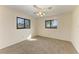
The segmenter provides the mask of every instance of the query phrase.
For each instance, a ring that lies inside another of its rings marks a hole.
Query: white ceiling
[[[53,8],[49,10],[48,11],[46,15],[46,17],[49,16],[55,15],[59,15],[64,13],[71,12],[75,9],[75,6],[71,5],[37,5],[38,7],[43,8],[47,8],[51,6]],[[8,7],[19,10],[24,12],[30,16],[35,17],[33,18],[38,18],[38,16],[34,14],[35,10],[36,9],[32,6],[34,5],[9,5]]]

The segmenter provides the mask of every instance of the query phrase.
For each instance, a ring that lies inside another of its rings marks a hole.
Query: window
[[[17,19],[17,29],[23,29],[30,28],[30,20],[28,19],[23,18],[19,17],[17,17],[16,21]]]
[[[45,28],[52,28],[56,29],[58,25],[58,21],[54,19],[55,20],[46,20],[45,23]]]

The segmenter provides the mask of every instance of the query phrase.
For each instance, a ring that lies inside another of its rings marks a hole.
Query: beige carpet
[[[32,39],[26,40],[22,42],[16,44],[8,47],[0,50],[0,53],[4,54],[8,54],[6,53],[11,54],[65,54],[69,53],[70,54],[77,53],[77,52],[73,46],[70,42],[61,40],[48,38],[39,36],[33,38]]]

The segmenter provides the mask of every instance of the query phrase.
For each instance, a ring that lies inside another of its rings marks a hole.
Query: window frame
[[[51,27],[52,21],[57,20],[55,19],[51,20],[45,20],[45,24],[45,28],[50,29],[57,29],[58,25],[56,27],[52,27],[52,25]],[[50,28],[49,26],[48,28],[46,23],[49,21],[50,23]]]
[[[30,19],[27,19],[20,17],[16,17],[16,25],[17,29],[30,29],[30,25],[31,25]],[[19,19],[18,21],[19,18],[24,20],[24,25],[25,26],[20,28],[18,23]],[[26,23],[25,22],[27,20],[29,23],[29,27],[25,27]]]

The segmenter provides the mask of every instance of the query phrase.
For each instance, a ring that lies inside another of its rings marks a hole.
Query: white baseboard
[[[79,51],[74,43],[71,41],[71,42],[78,53],[79,53]]]
[[[64,39],[55,38],[55,39],[58,39],[58,40],[69,41],[69,42],[72,42],[70,40],[64,40]],[[47,36],[44,36],[44,35],[38,35],[39,36],[47,37]],[[48,38],[52,38],[52,37],[48,37]],[[54,38],[54,37],[53,38]]]
[[[25,39],[23,40],[17,40],[19,41],[12,42],[1,47],[0,48],[1,49],[5,48],[10,46],[21,42],[25,40],[27,39]]]

